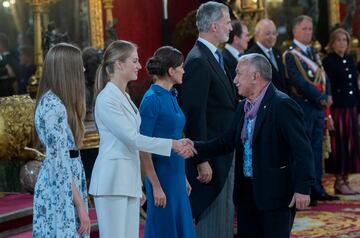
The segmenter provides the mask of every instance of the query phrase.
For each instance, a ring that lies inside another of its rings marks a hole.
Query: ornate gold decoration
[[[106,20],[106,25],[112,26],[113,24],[113,16],[112,12],[113,4],[113,0],[103,0],[105,12]]]
[[[102,20],[102,5],[101,0],[88,0],[89,8],[90,31],[91,39],[91,47],[103,49],[104,47],[104,32]]]
[[[35,61],[36,70],[35,75],[33,75],[30,79],[29,85],[28,86],[28,90],[30,94],[34,99],[35,96],[37,91],[38,83],[40,79],[42,71],[43,58],[42,43],[41,32],[42,34],[41,25],[41,21],[42,1],[40,0],[27,0],[27,1],[32,7],[34,22],[34,58],[35,56],[34,63]]]
[[[42,13],[43,17],[43,23],[45,33],[47,30],[48,32],[49,18],[49,5],[52,4],[56,3],[57,0],[42,0],[43,6],[42,4],[43,15]]]
[[[249,29],[254,29],[256,24],[260,19],[265,18],[265,0],[227,0],[227,4],[228,3],[237,19],[242,20],[247,25]]]
[[[85,134],[83,142],[83,145],[81,149],[89,149],[98,148],[99,146],[99,135],[94,121],[85,121]]]
[[[33,99],[26,95],[15,95],[17,96],[4,97],[0,97],[0,160],[21,159],[35,158],[34,152],[25,150],[26,146],[32,145],[34,138],[34,110],[35,104]]]
[[[330,29],[336,25],[334,24],[340,23],[340,9],[339,0],[327,0],[328,2],[328,21],[329,29]]]

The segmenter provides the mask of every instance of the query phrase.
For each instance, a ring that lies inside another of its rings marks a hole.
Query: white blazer
[[[154,153],[166,156],[170,156],[172,144],[172,140],[159,138],[154,138],[141,135],[139,131],[141,120],[138,110],[131,100],[128,94],[123,94],[117,86],[111,82],[108,82],[104,89],[100,92],[96,99],[95,110],[95,119],[99,132],[100,139],[99,152],[93,168],[90,185],[89,193],[93,195],[120,195],[134,197],[142,197],[142,187],[140,166],[139,151]]]

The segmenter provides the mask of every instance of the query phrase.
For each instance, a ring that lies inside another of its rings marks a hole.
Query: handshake
[[[185,159],[193,157],[197,152],[194,147],[194,142],[187,138],[182,138],[184,139],[174,140],[172,142],[172,147],[175,151],[177,153],[181,156],[185,158]]]

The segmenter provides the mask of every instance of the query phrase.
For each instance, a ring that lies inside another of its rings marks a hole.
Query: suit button
[[[352,82],[349,82],[349,86],[352,86]]]
[[[349,68],[345,68],[345,71],[349,71]]]
[[[352,90],[348,92],[350,93],[348,94],[353,95],[353,91]]]
[[[342,62],[345,64],[347,61],[344,59]]]
[[[350,80],[352,78],[352,74],[349,74],[348,77]]]

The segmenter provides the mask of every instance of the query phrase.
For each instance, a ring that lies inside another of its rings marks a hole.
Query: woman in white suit
[[[137,49],[133,43],[125,41],[116,41],[109,45],[104,54],[104,59],[97,71],[95,86],[95,119],[100,137],[99,153],[92,172],[89,193],[94,196],[100,235],[103,238],[113,237],[126,238],[138,238],[140,199],[142,195],[142,187],[139,155],[139,151],[143,151],[168,156],[173,149],[186,158],[192,156],[193,152],[190,141],[186,139],[176,140],[149,137],[141,135],[139,131],[141,120],[138,110],[125,90],[129,81],[133,81],[137,79],[138,72],[141,68],[138,58]]]

